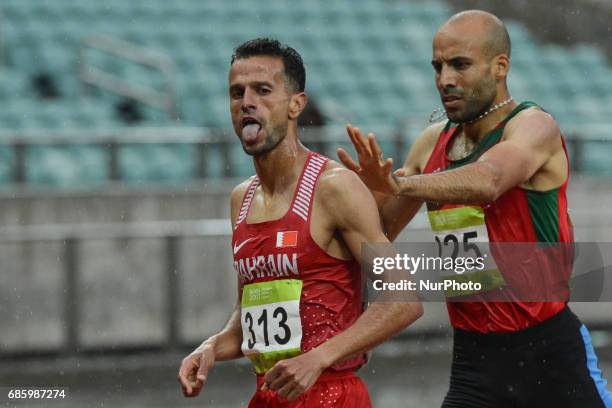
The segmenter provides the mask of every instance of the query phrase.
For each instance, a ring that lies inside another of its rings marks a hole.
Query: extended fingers
[[[370,150],[359,129],[349,124],[347,127],[347,131],[352,142],[355,147],[356,151],[358,155],[365,154],[369,154]]]
[[[359,164],[353,160],[351,156],[343,149],[342,148],[338,148],[337,150],[337,154],[341,162],[349,169],[357,173],[361,172],[361,168]]]
[[[390,174],[392,173],[393,163],[393,159],[391,158],[389,158],[385,160],[383,165],[382,168],[384,173],[386,174]]]
[[[361,144],[355,134],[355,130],[352,126],[352,125],[348,124],[346,127],[349,138],[354,146],[357,153],[359,155],[362,149],[362,148]]]
[[[374,133],[369,133],[368,136],[368,143],[370,150],[376,159],[382,160],[383,156],[383,153],[378,144],[375,137]]]

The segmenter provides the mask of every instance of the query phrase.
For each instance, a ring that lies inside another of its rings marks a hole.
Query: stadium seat
[[[300,50],[307,67],[307,91],[314,96],[333,124],[353,119],[377,126],[401,124],[407,116],[418,115],[425,121],[431,110],[441,104],[432,80],[431,57],[431,40],[436,28],[452,11],[444,1],[387,2],[363,0],[316,0],[305,2],[269,1],[265,10],[252,13],[260,4],[257,0],[200,0],[128,2],[117,0],[76,2],[69,0],[4,0],[0,6],[4,18],[1,29],[8,65],[0,73],[0,97],[5,102],[0,117],[0,128],[27,131],[40,128],[54,130],[81,128],[98,129],[126,126],[114,114],[119,96],[93,88],[83,100],[75,74],[80,41],[85,35],[107,33],[162,52],[174,60],[181,121],[176,123],[161,110],[143,105],[144,126],[209,126],[221,129],[233,140],[227,95],[227,73],[233,48],[249,38],[266,35],[276,37]],[[517,100],[532,98],[556,116],[562,125],[580,122],[606,121],[612,114],[612,71],[603,54],[592,46],[563,47],[537,44],[523,24],[507,21],[514,47],[509,88]],[[134,182],[180,181],[194,172],[194,152],[185,146],[127,146],[121,154],[123,176]],[[31,175],[35,183],[59,185],[86,180],[96,183],[106,179],[104,149],[81,146],[71,153],[49,147],[49,156],[40,146],[41,163],[35,163]],[[85,58],[91,65],[139,85],[163,89],[163,78],[156,71],[89,49]],[[49,74],[58,87],[61,96],[52,100],[40,100],[32,85],[32,78],[42,73]],[[230,156],[240,176],[251,172],[239,145],[230,148]],[[223,174],[223,165],[210,158],[206,163],[208,174],[216,176]],[[69,162],[45,176],[43,169],[61,159]],[[85,172],[81,156],[102,168]],[[167,166],[172,159],[181,162],[180,166]],[[0,184],[7,172],[0,167]]]

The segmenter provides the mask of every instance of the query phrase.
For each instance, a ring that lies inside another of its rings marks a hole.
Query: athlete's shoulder
[[[372,216],[372,219],[378,219],[378,211],[374,198],[369,190],[356,173],[346,168],[334,160],[329,160],[318,181],[315,199],[338,225],[351,225],[358,219],[362,219],[363,216]]]
[[[432,124],[422,131],[410,148],[409,152],[404,162],[403,167],[406,175],[418,174],[422,172],[425,165],[436,145],[441,134],[445,127],[446,123],[444,122]]]
[[[257,175],[253,175],[246,179],[241,182],[233,188],[231,193],[232,201],[235,199],[239,199],[241,201],[248,188],[253,181]]]
[[[319,197],[323,198],[327,202],[335,202],[348,194],[363,190],[367,192],[367,188],[363,183],[357,174],[343,166],[339,163],[330,159],[323,170],[317,184],[317,189]]]
[[[231,194],[230,198],[231,202],[231,213],[232,221],[233,223],[237,215],[238,211],[242,204],[242,202],[248,188],[256,176],[254,175],[240,183],[233,188]]]
[[[332,159],[329,159],[320,177],[321,186],[325,188],[339,188],[344,187],[347,183],[352,184],[357,182],[361,183],[361,181],[357,174]]]
[[[447,125],[449,121],[440,121],[442,122],[437,122],[430,125],[425,128],[421,135],[421,136],[426,137],[438,138]]]
[[[447,122],[439,122],[430,125],[422,131],[415,141],[414,146],[415,149],[430,150],[434,147],[438,140],[441,134],[445,128]]]
[[[533,122],[539,122],[550,125],[554,124],[558,126],[556,119],[548,112],[538,105],[533,105],[522,110],[515,115],[508,123],[508,125],[513,124],[520,123],[526,121]]]
[[[518,137],[525,137],[526,135],[544,140],[557,140],[560,134],[560,129],[558,123],[552,115],[538,106],[533,106],[521,111],[508,121],[504,133],[504,139],[512,139]]]

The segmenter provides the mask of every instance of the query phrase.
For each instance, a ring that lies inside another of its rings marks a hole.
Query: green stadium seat
[[[150,167],[150,162],[147,156],[147,150],[146,146],[132,145],[128,145],[120,148],[118,154],[118,170],[121,179],[127,182],[136,183],[147,181],[147,174]]]
[[[198,124],[214,128],[229,129],[231,128],[231,119],[229,111],[229,102],[227,95],[222,99],[218,96],[207,101],[202,114],[202,119]]]
[[[41,185],[63,187],[78,185],[80,176],[78,164],[70,159],[70,154],[67,150],[57,147],[37,146],[28,149],[26,157],[26,180],[33,185]]]
[[[378,126],[399,124],[408,116],[426,117],[440,102],[433,81],[434,74],[429,63],[431,56],[431,40],[436,28],[451,12],[446,3],[438,1],[386,2],[363,0],[314,0],[306,2],[270,1],[263,10],[258,0],[199,0],[127,2],[118,0],[76,2],[71,0],[3,0],[0,9],[5,17],[1,28],[9,66],[0,73],[0,97],[5,102],[0,117],[0,128],[28,131],[41,128],[56,130],[79,128],[91,129],[118,128],[124,125],[115,117],[114,106],[121,97],[93,88],[85,99],[81,99],[75,72],[80,39],[87,34],[108,33],[166,53],[175,61],[181,122],[173,122],[163,111],[144,105],[145,126],[208,126],[223,129],[231,140],[235,139],[231,127],[227,86],[229,60],[235,46],[255,36],[273,36],[297,48],[307,64],[307,90],[335,123],[353,120]],[[612,115],[612,72],[603,54],[594,47],[583,45],[570,48],[538,45],[522,24],[507,21],[514,46],[509,88],[516,99],[533,98],[557,117],[562,124],[604,121]],[[80,146],[68,152],[42,146],[31,178],[39,184],[96,183],[106,180],[106,157],[103,149],[90,146]],[[122,154],[122,173],[133,182],[172,182],[188,179],[194,171],[195,153],[187,146],[155,146],[128,146]],[[157,72],[89,49],[86,59],[93,65],[138,85],[163,88],[163,79]],[[38,100],[30,79],[41,72],[49,72],[60,86],[61,98],[49,101]],[[241,147],[236,142],[229,151],[240,176],[251,174],[252,166],[244,158]],[[208,175],[219,176],[225,171],[218,152],[206,162]],[[61,159],[69,162],[45,176],[43,169]],[[0,166],[0,185],[7,171]]]
[[[0,130],[16,130],[21,127],[22,119],[19,115],[9,112],[0,112]]]
[[[163,183],[185,181],[193,179],[197,169],[197,153],[194,146],[182,145],[177,145],[173,146],[155,146],[155,149],[151,152],[150,161],[156,165],[151,170],[148,179],[153,181]]]
[[[102,147],[94,145],[74,145],[69,148],[70,158],[77,166],[79,170],[78,185],[85,186],[99,185],[109,181],[109,157],[107,151]]]
[[[0,100],[5,101],[9,100],[11,98],[20,97],[30,91],[30,85],[27,78],[17,70],[2,70],[0,73]]]

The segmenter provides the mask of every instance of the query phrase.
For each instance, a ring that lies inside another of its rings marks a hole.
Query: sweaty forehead
[[[434,58],[450,58],[459,56],[472,57],[477,57],[483,55],[486,43],[487,33],[483,28],[477,24],[472,24],[456,23],[454,24],[446,24],[440,28],[436,34],[433,41],[433,48]]]
[[[267,56],[254,56],[235,60],[230,68],[229,75],[230,83],[243,82],[252,82],[250,81],[279,83],[284,81],[284,66],[282,60],[279,58]]]

